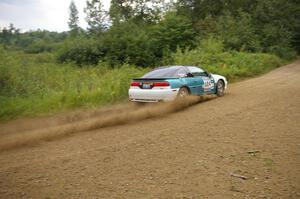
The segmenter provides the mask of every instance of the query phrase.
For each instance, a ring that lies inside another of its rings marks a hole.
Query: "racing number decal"
[[[214,83],[212,82],[210,78],[206,77],[203,77],[203,81],[204,81],[203,87],[204,91],[209,91],[214,87]]]

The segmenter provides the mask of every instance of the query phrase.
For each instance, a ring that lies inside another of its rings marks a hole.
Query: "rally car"
[[[215,94],[218,96],[223,96],[227,87],[227,82],[226,78],[220,75],[212,74],[204,70],[199,67],[193,66],[169,66],[167,67],[163,67],[157,68],[150,72],[139,78],[132,79],[131,84],[129,90],[129,97],[130,101],[137,102],[150,102],[169,101],[173,100],[177,98],[183,98],[189,95],[198,95]]]

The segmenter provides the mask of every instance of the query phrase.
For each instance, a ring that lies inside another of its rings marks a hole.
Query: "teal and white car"
[[[177,98],[182,98],[189,95],[200,95],[215,94],[218,96],[223,96],[227,88],[227,81],[225,77],[220,75],[212,74],[204,70],[199,67],[193,66],[170,66],[166,67],[161,67],[154,70],[146,74],[140,78],[133,78],[129,90],[129,97],[130,101],[139,102],[152,102],[167,101],[171,101]]]

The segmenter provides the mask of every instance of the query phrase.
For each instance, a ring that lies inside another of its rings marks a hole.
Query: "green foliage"
[[[222,40],[214,39],[213,37],[200,41],[199,47],[195,49],[191,50],[184,50],[178,49],[177,52],[172,55],[172,63],[180,65],[192,65],[201,66],[205,69],[211,72],[223,75],[231,81],[235,81],[247,77],[251,77],[260,74],[264,73],[282,64],[282,60],[276,56],[268,54],[260,53],[251,53],[232,51],[224,51],[224,45]]]
[[[231,50],[248,51],[255,52],[260,51],[260,40],[259,42],[258,37],[255,33],[255,29],[252,25],[252,20],[250,15],[246,13],[242,12],[240,12],[237,17],[232,17],[234,16],[227,14],[229,15],[220,16],[217,21],[216,24],[216,30],[215,35],[221,38],[224,42],[225,48]]]
[[[4,27],[1,31],[1,27],[0,30],[0,43],[1,43],[5,46],[13,44],[14,39],[16,39],[19,35],[20,30],[14,27],[15,26],[11,23],[8,28]]]
[[[77,65],[81,66],[85,64],[97,64],[99,60],[100,53],[98,50],[97,43],[94,42],[94,40],[85,38],[86,37],[76,37],[76,39],[70,39],[65,41],[59,48],[57,52],[57,60],[61,63],[68,63],[66,62],[74,63]]]
[[[129,20],[111,28],[100,36],[96,38],[77,37],[77,38],[67,40],[58,51],[58,58],[59,62],[73,62],[78,65],[87,64],[96,64],[100,61],[106,61],[109,65],[114,66],[126,63],[133,64],[139,66],[149,66],[160,65],[163,59],[164,52],[174,52],[177,47],[185,48],[192,46],[195,37],[191,22],[186,17],[178,16],[174,13],[169,13],[160,23],[150,26],[142,23],[137,25],[134,20]]]
[[[299,49],[300,46],[295,45],[293,50],[292,44],[299,42],[299,38],[296,37],[299,32],[300,24],[299,20],[300,12],[300,5],[292,0],[267,0],[265,1],[259,1],[252,14],[253,22],[255,26],[256,32],[259,37],[264,52],[274,53],[279,56],[290,59],[295,55],[294,49]]]
[[[152,48],[149,38],[148,34],[145,29],[142,25],[138,25],[132,22],[133,21],[128,21],[123,23],[118,26],[113,27],[105,34],[103,39],[100,43],[101,49],[105,49],[105,60],[114,66],[119,64],[128,63],[140,66],[147,66],[152,65],[156,62],[155,60],[154,51],[150,48]]]
[[[125,21],[130,18],[132,9],[130,5],[125,2],[128,0],[111,0],[111,5],[109,10],[109,14],[110,18],[112,21],[114,25],[116,25],[120,24],[120,23]]]
[[[259,0],[255,1],[251,0],[215,0],[217,1],[204,0],[200,1],[196,0],[179,0],[177,4],[177,12],[181,15],[187,16],[193,21],[194,27],[200,37],[213,34],[220,36],[224,43],[226,48],[229,49],[257,52],[269,52],[285,58],[291,58],[295,56],[295,48],[299,53],[300,45],[300,33],[299,35],[300,22],[299,18],[300,14],[300,4],[293,0]]]
[[[129,20],[133,20],[137,22],[138,23],[144,22],[151,23],[158,21],[160,17],[163,12],[163,7],[167,5],[166,4],[165,1],[151,0],[111,0],[111,5],[109,11],[109,15],[114,25],[118,25],[123,22],[125,22]]]
[[[33,54],[46,52],[50,52],[54,50],[54,48],[55,50],[58,44],[56,43],[49,43],[43,40],[38,40],[34,42],[26,47],[24,50],[25,53],[33,53]]]
[[[219,16],[223,11],[226,4],[223,0],[213,0],[215,1],[207,0],[200,0],[202,1],[196,0],[178,0],[176,7],[180,15],[184,15],[189,17],[190,18],[195,22],[210,15],[211,16]]]
[[[169,59],[171,53],[176,51],[177,47],[184,49],[193,49],[198,46],[194,43],[198,38],[203,39],[212,36],[218,38],[223,41],[225,50],[232,50],[257,53],[261,52],[274,54],[285,59],[293,59],[296,55],[296,50],[300,51],[300,22],[299,18],[300,10],[299,3],[294,0],[218,0],[214,1],[208,0],[177,0],[174,7],[165,1],[149,0],[112,0],[109,12],[110,19],[106,18],[106,13],[103,9],[101,0],[88,0],[85,11],[87,21],[89,25],[88,32],[81,30],[78,25],[78,11],[73,1],[70,5],[70,16],[69,25],[71,30],[67,33],[57,33],[39,30],[22,33],[12,25],[0,30],[0,43],[4,44],[7,49],[22,50],[28,53],[39,53],[55,51],[58,56],[58,61],[74,63],[78,65],[89,64],[96,64],[100,61],[104,61],[113,66],[127,63],[142,66],[148,66],[161,65]],[[86,34],[91,32],[96,34]]]
[[[93,33],[99,33],[104,31],[106,27],[105,23],[106,15],[107,15],[103,8],[103,4],[102,4],[101,0],[87,0],[86,3],[87,4],[85,9],[84,10],[87,16],[86,15],[86,20],[89,26],[89,31]]]
[[[158,24],[150,26],[143,24],[137,24],[132,21],[125,22],[111,28],[104,37],[102,47],[107,50],[105,57],[107,61],[114,64],[123,63],[130,63],[139,66],[150,66],[159,65],[162,61],[164,52],[169,51],[175,51],[178,45],[183,48],[193,45],[194,33],[190,21],[184,17],[178,16],[174,13],[170,13]]]
[[[161,22],[154,26],[153,27],[150,31],[150,37],[155,46],[158,50],[161,49],[168,49],[171,51],[175,51],[177,47],[185,48],[190,47],[194,44],[193,43],[195,37],[195,33],[193,29],[191,21],[186,17],[178,15],[177,14],[173,12],[169,12],[164,18]]]
[[[78,68],[71,65],[60,65],[43,61],[34,56],[18,54],[7,54],[0,50],[1,54],[0,67],[0,118],[12,118],[21,116],[60,111],[76,107],[81,107],[100,106],[105,104],[114,102],[127,97],[128,88],[131,78],[140,76],[145,73],[147,69],[141,69],[128,65],[124,65],[118,68],[112,69],[107,68],[105,63],[101,63],[95,67],[90,67],[86,66],[82,68]]]
[[[51,51],[56,50],[57,45],[61,42],[65,40],[67,36],[67,33],[63,32],[63,33],[52,32],[44,30],[39,30],[26,32],[24,33],[20,33],[18,29],[14,28],[12,24],[9,28],[3,28],[2,31],[0,29],[0,44],[2,43],[7,48],[17,50],[24,50],[25,52],[32,53],[50,52]]]
[[[71,0],[71,2],[69,8],[69,19],[68,23],[70,30],[72,36],[76,36],[79,32],[79,28],[80,30],[78,23],[79,23],[79,19],[78,12],[77,8],[73,0]]]
[[[77,107],[82,107],[99,106],[115,102],[127,97],[128,86],[131,78],[142,76],[149,69],[136,67],[126,64],[112,69],[108,63],[104,62],[100,62],[92,66],[84,65],[80,68],[70,64],[56,64],[54,56],[50,53],[30,54],[25,54],[18,52],[9,52],[2,47],[0,51],[0,119],[6,119],[37,114],[61,111]],[[226,76],[231,81],[260,74],[280,65],[283,61],[274,55],[259,53],[251,53],[232,51],[226,51],[222,40],[211,37],[200,41],[197,48],[189,50],[181,50],[179,47],[175,53],[167,52],[163,53],[166,55],[164,60],[166,64],[200,65],[208,71]],[[70,46],[75,45],[70,43]]]

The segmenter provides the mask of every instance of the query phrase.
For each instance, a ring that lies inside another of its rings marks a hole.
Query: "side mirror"
[[[191,73],[187,73],[186,76],[187,77],[193,77],[195,76]]]

